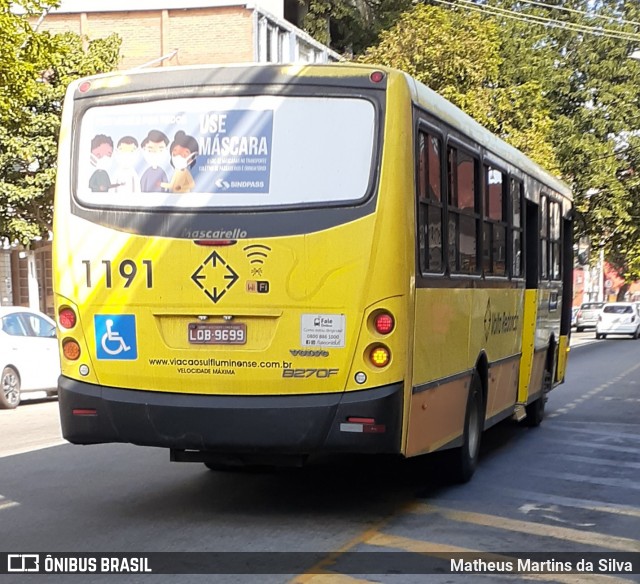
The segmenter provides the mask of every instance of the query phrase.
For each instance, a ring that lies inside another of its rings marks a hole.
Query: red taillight
[[[76,325],[77,319],[76,315],[73,309],[68,307],[64,307],[59,310],[58,319],[60,326],[66,329],[71,329]]]
[[[343,432],[370,433],[386,433],[386,426],[383,424],[376,424],[375,418],[366,417],[350,416],[345,423],[340,423],[340,430]]]
[[[92,408],[77,408],[72,410],[72,414],[76,416],[97,416],[97,410]]]
[[[386,312],[384,312],[377,315],[374,320],[374,326],[376,331],[380,334],[389,334],[393,330],[395,323],[393,316]]]
[[[85,81],[80,84],[78,88],[79,92],[84,93],[85,93],[90,89],[91,85],[92,84],[88,81]]]

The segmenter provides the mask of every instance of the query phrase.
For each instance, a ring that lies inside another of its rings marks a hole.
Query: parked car
[[[596,329],[596,339],[605,338],[611,334],[629,334],[635,339],[640,338],[640,315],[637,304],[633,302],[612,302],[604,305],[598,318]]]
[[[576,328],[577,332],[581,332],[586,328],[593,328],[596,326],[600,312],[605,303],[601,302],[587,302],[581,304],[576,317]]]
[[[0,409],[13,409],[20,403],[21,395],[27,392],[46,391],[48,395],[55,395],[57,391],[57,383],[60,372],[60,361],[55,322],[45,314],[25,307],[0,307],[0,370],[2,371],[0,379]]]

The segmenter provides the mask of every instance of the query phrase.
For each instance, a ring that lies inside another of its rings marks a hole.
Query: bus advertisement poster
[[[159,192],[181,194],[190,193],[269,193],[274,111],[267,109],[225,109],[207,100],[191,100],[188,108],[179,100],[160,102],[128,104],[91,108],[83,118],[79,149],[79,193],[88,190],[93,193],[146,193]]]

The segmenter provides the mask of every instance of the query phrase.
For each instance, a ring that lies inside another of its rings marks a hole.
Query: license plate
[[[241,345],[246,344],[247,334],[247,329],[246,324],[237,323],[231,324],[195,323],[188,324],[188,340],[190,344],[218,344]]]

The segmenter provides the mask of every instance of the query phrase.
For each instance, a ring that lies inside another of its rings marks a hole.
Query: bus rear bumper
[[[117,442],[168,448],[177,451],[198,451],[203,453],[303,455],[322,453],[399,453],[401,439],[402,383],[365,390],[333,394],[281,396],[222,396],[182,394],[124,389],[94,385],[61,376],[59,380],[59,404],[62,432],[65,439],[76,444],[89,444]]]

